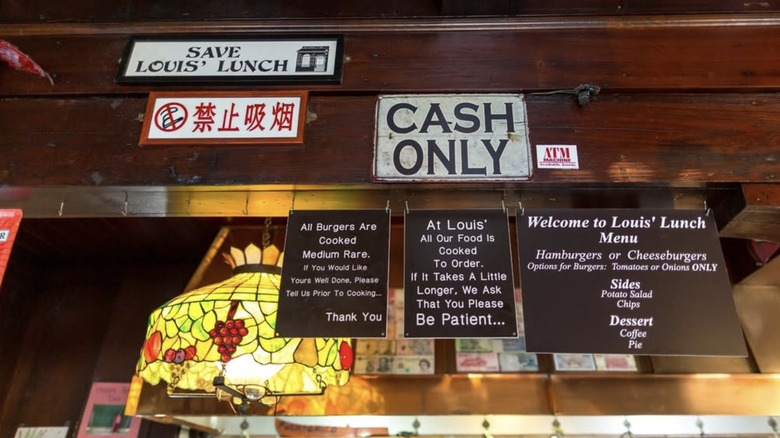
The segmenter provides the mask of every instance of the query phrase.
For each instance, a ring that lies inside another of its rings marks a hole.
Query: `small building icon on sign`
[[[329,47],[325,46],[304,46],[297,51],[296,72],[325,72],[327,68],[327,62],[329,54]]]

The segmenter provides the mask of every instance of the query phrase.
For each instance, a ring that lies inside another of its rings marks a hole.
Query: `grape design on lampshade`
[[[244,336],[248,335],[248,330],[244,325],[244,319],[234,319],[235,311],[239,303],[236,301],[231,304],[231,308],[228,314],[228,320],[225,322],[221,321],[217,321],[214,329],[211,330],[209,334],[214,343],[218,346],[218,352],[222,355],[220,359],[224,362],[228,362],[237,349],[241,342]]]

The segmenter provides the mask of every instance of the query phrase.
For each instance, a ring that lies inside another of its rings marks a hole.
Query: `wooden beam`
[[[751,2],[733,3],[726,1],[702,2],[688,2],[683,3],[666,0],[659,0],[651,2],[646,2],[634,0],[624,0],[617,2],[606,0],[557,1],[553,3],[542,0],[484,0],[477,2],[466,0],[442,0],[442,13],[456,15],[521,15],[525,14],[572,15],[608,15],[655,14],[733,12],[744,12],[755,11],[766,12],[777,7],[769,2]]]
[[[743,201],[734,207],[733,219],[721,230],[721,236],[775,242],[780,242],[780,184],[742,184]]]
[[[375,96],[314,96],[310,98],[309,111],[317,114],[317,120],[307,124],[302,146],[256,146],[138,147],[145,98],[63,99],[4,100],[0,102],[1,131],[0,146],[6,159],[0,167],[0,183],[7,188],[59,186],[106,187],[128,185],[169,187],[201,185],[314,184],[368,185],[386,191],[404,185],[376,184],[371,179]],[[780,107],[775,94],[662,94],[653,96],[628,94],[602,96],[585,107],[578,107],[569,96],[527,96],[531,144],[577,144],[580,163],[579,170],[535,170],[532,183],[630,183],[699,184],[718,182],[773,182],[780,176],[780,163],[774,131],[766,129],[780,119]]]
[[[376,391],[383,403],[382,413],[388,415],[477,415],[484,414],[507,415],[776,415],[780,412],[780,400],[776,395],[780,389],[780,379],[775,375],[746,374],[718,375],[697,374],[661,375],[634,374],[626,375],[584,373],[560,374],[527,374],[483,375],[477,378],[461,375],[413,376],[382,376],[364,380]],[[232,413],[228,405],[213,398],[177,399],[167,397],[164,384],[153,386],[144,384],[137,414],[146,416],[159,415],[175,416],[186,415],[198,416],[228,415]],[[378,414],[366,406],[333,404],[329,410],[318,415],[363,415]],[[252,407],[250,415],[273,415],[273,408]]]
[[[522,184],[498,187],[491,184],[482,186],[460,184],[431,186],[420,183],[407,185],[270,185],[145,187],[139,186],[55,186],[28,188],[0,188],[0,208],[23,208],[26,219],[39,218],[68,219],[67,223],[59,220],[53,228],[79,231],[88,230],[93,222],[77,220],[73,218],[123,218],[125,223],[137,224],[142,232],[147,217],[185,217],[202,219],[177,226],[177,222],[167,222],[160,227],[178,235],[186,235],[191,228],[194,236],[203,236],[202,231],[208,229],[205,240],[188,240],[184,252],[189,248],[206,248],[220,225],[228,223],[216,218],[228,218],[248,224],[255,224],[258,217],[287,217],[291,209],[345,209],[386,208],[389,200],[392,215],[400,220],[407,208],[448,208],[452,209],[495,208],[505,205],[511,217],[521,201],[528,208],[657,208],[702,209],[704,199],[739,197],[739,189],[732,184],[702,187],[672,186],[626,186],[594,187],[590,185],[569,186],[557,184]],[[52,255],[71,254],[72,242],[36,237],[32,246],[20,240],[16,246],[46,260],[52,259]],[[157,254],[167,261],[183,259],[174,248]],[[137,230],[123,237],[118,245],[128,247],[136,243]],[[85,256],[94,257],[95,253],[87,249]],[[64,232],[68,236],[80,234]],[[111,240],[106,236],[98,240]],[[46,225],[41,234],[46,235]],[[124,208],[126,198],[128,207]]]
[[[741,284],[735,287],[734,296],[739,318],[753,355],[760,372],[765,373],[780,373],[780,339],[777,335],[780,331],[780,319],[776,318],[780,310],[780,289],[777,285],[780,277],[778,267],[780,260],[776,258]],[[764,281],[771,284],[759,284]],[[754,277],[765,277],[761,280]]]
[[[111,5],[93,0],[81,0],[64,3],[36,0],[29,2],[5,0],[0,3],[4,22],[35,22],[72,21],[76,16],[80,21],[119,20],[126,21],[163,20],[170,21],[192,19],[194,14],[205,20],[252,19],[259,17],[306,18],[339,17],[343,18],[368,17],[421,17],[481,15],[486,16],[509,15],[620,15],[639,14],[712,13],[767,12],[777,8],[776,3],[769,1],[732,2],[727,0],[694,2],[623,0],[619,2],[608,0],[577,0],[557,1],[553,4],[542,0],[525,1],[515,0],[495,0],[475,2],[466,0],[424,0],[381,2],[367,2],[360,0],[340,1],[334,4],[302,0],[279,2],[248,2],[221,4],[202,2],[197,4],[196,14],[190,12],[195,7],[183,11],[179,4],[160,3],[145,1],[114,1]]]
[[[547,391],[547,377],[541,374],[489,375],[470,377],[464,375],[412,376],[352,376],[356,381],[361,380],[357,391],[372,391],[372,400],[376,399],[377,404],[349,403],[328,403],[324,411],[312,413],[318,415],[366,415],[370,414],[411,415],[515,414],[542,415],[551,412]],[[145,383],[140,396],[137,414],[145,416],[162,415],[174,416],[187,415],[229,415],[232,411],[227,403],[218,401],[215,397],[197,398],[172,398],[168,396],[164,384],[153,386]],[[366,394],[354,393],[350,396],[350,384],[342,388],[329,388],[325,391],[344,391],[345,397],[356,400],[370,397]],[[253,415],[273,414],[273,407],[257,406],[253,405],[248,414]],[[306,397],[289,397],[282,400],[282,404],[296,405],[294,399],[306,400]]]
[[[600,86],[604,93],[623,91],[713,90],[780,91],[780,14],[605,17],[552,17],[477,19],[332,20],[306,21],[248,21],[34,24],[0,26],[0,36],[21,48],[54,77],[54,85],[8,68],[0,71],[4,96],[68,94],[130,94],[177,87],[118,86],[113,82],[129,35],[173,35],[186,33],[274,35],[335,33],[345,35],[345,59],[342,84],[306,87],[330,92],[457,91],[544,91],[573,88],[585,82]]]
[[[550,377],[552,385],[552,397],[556,402],[556,415],[777,415],[780,411],[780,399],[776,395],[780,387],[780,379],[775,375],[739,374],[723,375],[711,374],[663,375],[614,376],[597,375],[567,375],[555,374]]]

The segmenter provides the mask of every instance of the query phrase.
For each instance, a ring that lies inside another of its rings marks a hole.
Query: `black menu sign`
[[[512,265],[506,213],[502,210],[418,210],[406,212],[405,234],[404,337],[447,338],[502,337],[516,337],[517,333]]]
[[[372,210],[306,211],[297,210],[289,213],[276,328],[280,337],[382,337],[386,336],[387,314],[389,232],[390,211]]]
[[[595,353],[622,353],[642,355],[687,355],[746,356],[746,351],[714,220],[703,211],[673,210],[578,209],[526,209],[517,211],[517,231],[527,350],[533,352]]]

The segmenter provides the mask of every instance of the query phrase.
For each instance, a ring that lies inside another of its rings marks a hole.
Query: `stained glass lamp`
[[[233,268],[233,276],[221,282],[189,291],[171,300],[154,311],[149,318],[146,338],[137,367],[136,374],[152,385],[166,381],[169,396],[215,396],[246,409],[251,402],[275,404],[281,396],[322,394],[328,385],[345,385],[349,379],[349,370],[354,359],[350,338],[277,338],[275,331],[283,254],[265,238],[263,250],[252,244],[243,249],[231,248],[226,258]]]

